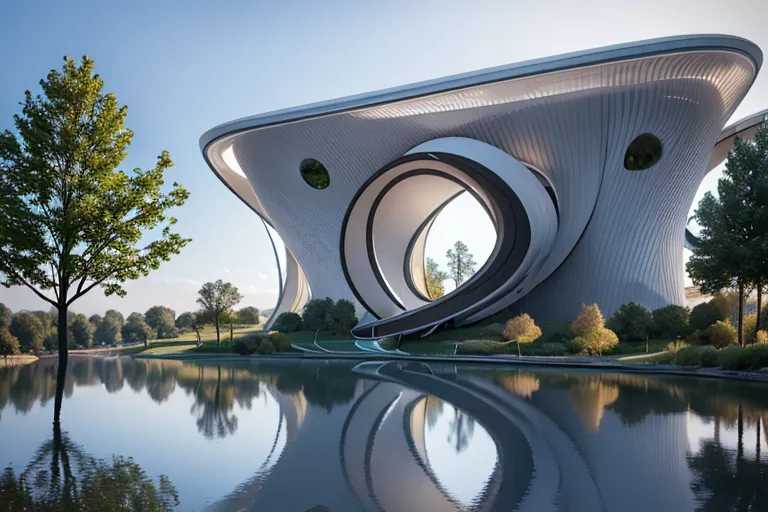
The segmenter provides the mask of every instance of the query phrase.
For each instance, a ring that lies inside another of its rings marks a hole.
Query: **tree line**
[[[701,244],[691,257],[686,267],[694,283],[705,293],[714,293],[724,290],[735,290],[738,294],[737,335],[740,345],[745,346],[744,299],[753,292],[757,295],[756,332],[766,327],[762,322],[762,296],[768,285],[768,123],[763,123],[751,141],[735,138],[734,145],[728,156],[723,176],[718,182],[717,197],[708,191],[699,203],[695,213],[695,218],[701,229]]]
[[[177,317],[175,311],[165,306],[155,304],[144,313],[134,312],[125,319],[120,312],[113,309],[107,310],[103,315],[95,314],[88,317],[82,314],[69,311],[67,317],[67,342],[70,349],[80,349],[103,345],[113,346],[123,343],[142,343],[146,345],[149,341],[175,338],[181,333],[191,330],[198,330],[205,324],[214,324],[214,313],[206,310],[199,312],[184,312]],[[19,311],[14,314],[8,307],[0,302],[0,355],[5,356],[22,353],[38,354],[45,350],[52,351],[58,349],[58,315],[56,310]],[[238,310],[228,309],[219,312],[218,320],[229,322],[233,325],[256,325],[260,323],[259,310],[251,305]]]
[[[459,240],[455,242],[453,247],[446,252],[446,258],[448,262],[448,270],[447,272],[440,269],[439,264],[432,258],[426,257],[425,268],[427,291],[430,299],[435,300],[443,296],[445,293],[443,282],[449,278],[453,280],[456,288],[475,273],[476,265],[473,255],[469,250],[465,243]]]

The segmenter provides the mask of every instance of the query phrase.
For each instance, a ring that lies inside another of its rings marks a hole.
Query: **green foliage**
[[[108,310],[94,332],[94,341],[98,344],[112,345],[121,343],[122,338],[121,332],[124,321],[122,314],[114,310]]]
[[[339,299],[326,315],[326,324],[328,329],[335,332],[347,333],[357,324],[358,320],[355,313],[355,308],[353,303],[345,299]]]
[[[756,332],[755,340],[754,344],[768,344],[768,331],[764,330],[760,330]]]
[[[30,312],[22,311],[14,315],[9,328],[10,333],[18,339],[22,351],[37,354],[43,349],[43,342],[47,334],[47,329],[36,315]]]
[[[439,265],[434,259],[427,257],[425,265],[425,272],[427,291],[430,299],[435,300],[443,296],[445,293],[443,282],[448,278],[448,274],[439,269]]]
[[[718,352],[718,363],[725,369],[739,371],[754,371],[768,367],[768,345],[764,344],[756,344],[751,346],[743,347],[736,345],[723,349]]]
[[[284,312],[279,315],[273,324],[272,329],[284,333],[294,332],[302,330],[304,325],[301,317],[299,314],[292,312]]]
[[[6,358],[11,355],[19,354],[21,349],[18,339],[10,333],[7,327],[0,327],[0,356]]]
[[[673,363],[680,366],[717,366],[718,362],[718,351],[714,348],[710,346],[694,346],[680,349],[676,351],[673,359]]]
[[[122,326],[121,331],[122,338],[124,342],[143,342],[146,344],[148,340],[152,337],[152,328],[146,321],[145,317],[139,313],[132,313],[128,318],[125,324]]]
[[[194,324],[196,323],[195,314],[194,312],[184,312],[176,318],[175,323],[176,328],[181,330],[185,330],[192,329]]]
[[[454,246],[446,252],[446,258],[448,262],[449,271],[449,275],[454,281],[457,288],[459,286],[475,272],[476,263],[468,248],[461,240],[455,242]]]
[[[613,315],[607,324],[608,328],[614,331],[620,340],[632,342],[643,341],[650,337],[653,324],[653,318],[650,311],[645,306],[631,302],[621,306]]]
[[[0,133],[0,282],[6,286],[24,285],[59,310],[66,310],[72,303],[99,285],[106,295],[125,295],[124,282],[145,276],[190,242],[171,230],[176,219],[166,216],[167,210],[182,205],[188,197],[188,191],[175,183],[164,193],[165,173],[173,164],[167,151],[161,153],[154,168],[147,170],[135,169],[129,173],[118,170],[133,134],[123,125],[128,108],[119,106],[114,95],[102,93],[103,81],[94,71],[94,61],[84,56],[79,65],[67,57],[61,71],[52,70],[40,83],[43,94],[35,96],[26,91],[21,113],[14,117],[15,130]],[[147,243],[148,233],[158,234],[157,238]],[[61,340],[61,345],[66,351],[66,340]],[[44,293],[51,291],[52,299]]]
[[[168,339],[178,337],[178,331],[175,325],[175,312],[166,306],[156,305],[149,308],[144,315],[144,320],[155,333],[158,339]]]
[[[684,337],[689,333],[689,320],[690,312],[688,308],[683,307],[676,305],[670,305],[654,310],[652,313],[653,320],[652,335],[656,337],[673,338]]]
[[[220,279],[215,282],[208,282],[203,285],[198,293],[197,303],[201,305],[203,314],[211,317],[216,327],[217,339],[217,344],[221,343],[219,324],[222,313],[232,308],[240,302],[243,297],[235,286],[228,282],[226,283]]]
[[[690,327],[693,331],[706,329],[710,326],[719,321],[725,320],[727,318],[716,305],[711,302],[708,302],[699,304],[692,309],[689,319],[689,323]]]
[[[305,329],[314,330],[323,330],[327,329],[327,320],[328,314],[332,311],[334,304],[333,300],[327,297],[323,299],[313,299],[307,302],[304,307],[303,310],[302,318]]]
[[[317,189],[323,189],[329,186],[330,182],[330,177],[327,170],[323,164],[316,160],[310,159],[305,159],[300,166],[300,172],[307,184]]]
[[[233,347],[233,351],[238,354],[243,356],[247,355],[251,352],[245,340],[238,340]]]
[[[738,314],[739,308],[739,294],[736,292],[724,291],[726,292],[719,292],[714,295],[710,301],[712,305],[716,307],[724,318],[732,317]]]
[[[737,343],[738,336],[736,331],[728,321],[719,321],[707,328],[707,337],[712,345],[716,347],[721,348]]]
[[[76,314],[73,318],[70,324],[70,328],[74,344],[81,347],[90,347],[93,343],[93,327],[86,317],[81,314]]]
[[[277,352],[289,352],[294,351],[287,336],[281,333],[270,333],[267,339],[271,341],[275,348]]]
[[[11,310],[2,303],[0,303],[0,330],[9,328],[12,320],[13,314]]]
[[[751,313],[753,314],[744,315],[743,320],[743,328],[744,344],[751,344],[755,342],[755,338],[757,330],[757,317],[756,313]]]
[[[248,306],[240,309],[237,313],[237,317],[238,323],[248,325],[257,325],[260,323],[259,312],[258,308],[252,306]]]
[[[262,355],[269,355],[274,354],[276,350],[274,344],[268,339],[263,339],[259,344],[258,349],[257,347],[257,352]]]

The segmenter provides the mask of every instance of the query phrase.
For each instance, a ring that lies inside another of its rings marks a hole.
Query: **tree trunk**
[[[744,451],[743,438],[744,423],[743,420],[743,412],[741,403],[739,403],[738,408],[737,431],[738,429],[737,454],[737,459],[742,459]]]
[[[743,329],[744,299],[744,285],[743,280],[739,279],[739,297],[738,320],[738,341],[742,348],[745,344],[744,342]]]
[[[521,353],[519,341],[517,341],[517,345],[518,357],[521,357]]]
[[[762,287],[763,285],[761,280],[758,280],[757,285],[757,297],[756,312],[757,316],[756,321],[756,332],[761,330],[761,326],[760,322],[761,318],[762,302]]]
[[[218,313],[217,311],[214,317],[214,322],[216,331],[217,345],[218,346],[220,346],[220,337],[219,320]]]
[[[59,346],[57,378],[54,409],[54,426],[58,425],[60,420],[60,415],[64,391],[68,359],[67,328],[67,307],[65,302],[59,306],[58,313],[58,318],[57,333]]]
[[[230,322],[230,327],[229,340],[230,344],[232,343],[233,339],[233,324],[234,323]]]

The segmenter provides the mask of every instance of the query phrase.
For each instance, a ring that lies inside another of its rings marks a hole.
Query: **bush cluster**
[[[273,330],[283,333],[287,333],[301,331],[304,326],[301,316],[297,313],[293,312],[284,312],[279,315],[275,321],[272,327]]]
[[[266,355],[272,354],[276,352],[288,352],[292,350],[290,343],[285,335],[281,333],[273,333],[267,334],[257,333],[253,333],[236,341],[233,347],[233,351],[241,355],[248,355],[256,353]]]
[[[305,305],[301,316],[296,313],[283,313],[279,315],[272,327],[274,330],[284,333],[295,332],[303,329],[310,330],[329,330],[335,332],[349,332],[358,322],[355,312],[354,304],[348,300],[342,298],[336,302],[327,297],[323,299],[312,299]]]

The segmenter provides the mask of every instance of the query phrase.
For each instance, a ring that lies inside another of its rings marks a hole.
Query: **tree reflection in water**
[[[11,467],[6,468],[0,476],[0,501],[8,512],[35,510],[40,511],[73,511],[96,510],[108,512],[114,511],[137,510],[153,512],[170,511],[180,504],[177,489],[165,475],[160,475],[157,485],[131,457],[113,456],[111,462],[96,458],[86,453],[83,447],[73,441],[55,424],[53,438],[40,446],[32,460],[18,476]]]
[[[235,433],[239,421],[232,411],[234,404],[233,370],[228,370],[229,377],[222,387],[222,373],[221,364],[216,367],[216,381],[206,383],[204,379],[204,367],[198,367],[198,378],[194,390],[195,402],[192,406],[191,413],[197,416],[197,428],[207,439],[222,438]]]
[[[463,452],[467,447],[474,433],[475,421],[471,416],[454,406],[453,409],[454,416],[449,425],[450,430],[447,441],[452,444],[457,454]]]

